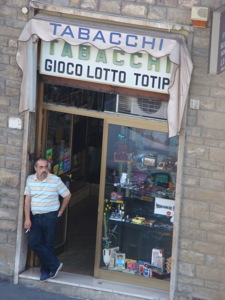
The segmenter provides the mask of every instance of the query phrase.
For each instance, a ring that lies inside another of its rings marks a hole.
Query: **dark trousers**
[[[59,260],[55,254],[55,239],[56,229],[59,217],[57,217],[58,211],[43,214],[31,215],[31,220],[32,224],[29,236],[28,246],[36,253],[39,258],[41,262],[41,272],[45,272],[49,273],[54,270],[58,268],[59,264]]]

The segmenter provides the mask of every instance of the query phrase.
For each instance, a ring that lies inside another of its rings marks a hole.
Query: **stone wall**
[[[200,109],[196,110],[188,108],[186,126],[186,141],[183,172],[184,176],[182,183],[183,191],[181,207],[181,214],[177,279],[174,299],[190,300],[195,299],[224,299],[223,292],[225,288],[224,270],[225,264],[225,171],[225,132],[223,123],[225,123],[225,73],[218,75],[208,75],[209,48],[210,42],[210,25],[207,29],[195,28],[193,34],[192,58],[194,63],[194,68],[189,97],[200,101]],[[16,63],[17,40],[29,16],[22,13],[21,8],[28,5],[30,1],[20,0],[1,0],[0,5],[0,161],[0,275],[13,276],[17,230],[17,220],[20,195],[20,180],[22,165],[23,130],[8,128],[9,117],[18,117],[19,91],[22,74]],[[41,3],[65,6],[94,14],[98,12],[104,14],[117,17],[124,17],[125,22],[129,22],[129,18],[147,22],[149,21],[173,24],[177,23],[182,25],[191,26],[191,6],[196,5],[204,5],[211,8],[211,12],[223,4],[223,0],[206,1],[195,0],[191,1],[181,0],[132,0],[128,1],[110,0],[52,0]]]
[[[18,218],[18,211],[20,195],[20,181],[22,162],[21,158],[23,142],[23,129],[10,128],[9,123],[10,118],[18,117],[18,111],[21,76],[21,72],[18,67],[16,62],[17,40],[28,18],[22,14],[21,7],[27,5],[28,1],[1,0],[0,3],[0,276],[12,277],[14,272],[14,267]]]

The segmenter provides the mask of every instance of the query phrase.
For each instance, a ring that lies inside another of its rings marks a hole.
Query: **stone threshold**
[[[86,276],[77,274],[73,274],[64,272],[60,272],[56,278],[48,280],[44,282],[40,282],[39,278],[40,274],[39,272],[39,268],[30,268],[19,275],[19,284],[23,284],[23,285],[36,288],[50,292],[56,293],[63,294],[70,297],[76,297],[87,300],[129,300],[127,299],[136,300],[169,300],[169,292],[132,285],[117,282],[94,278],[90,276]]]

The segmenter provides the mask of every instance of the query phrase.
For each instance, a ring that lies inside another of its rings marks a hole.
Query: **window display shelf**
[[[175,199],[175,190],[173,189],[159,187],[155,187],[155,188],[151,190],[142,188],[139,188],[135,186],[133,187],[123,187],[120,185],[116,185],[118,184],[112,186],[116,187],[119,190],[125,190],[125,193],[130,195],[130,198],[138,199],[147,201],[151,201],[153,198],[158,197],[171,199]]]
[[[172,250],[173,220],[175,205],[177,146],[177,139],[170,140],[166,133],[157,132],[116,125],[112,125],[109,130],[105,192],[104,221],[103,227],[104,231],[104,237],[110,246],[111,252],[110,256],[111,261],[106,267],[111,270],[118,271],[115,258],[116,253],[122,253],[125,261],[124,268],[118,270],[127,273],[147,277],[156,277],[162,279],[167,279],[170,275],[170,270]],[[105,267],[103,262],[101,268]]]
[[[127,272],[137,275],[144,275],[143,271],[145,270],[141,271],[140,266],[144,266],[152,272],[151,276],[155,276],[161,279],[168,278],[169,274],[166,270],[166,262],[171,256],[172,235],[173,233],[171,225],[165,224],[160,224],[152,227],[141,224],[135,224],[128,222],[122,222],[114,220],[110,220],[109,228],[117,228],[114,232],[115,239],[112,245],[112,249],[113,248],[119,247],[121,253],[125,253],[127,262],[135,262],[132,267],[130,263],[130,267],[126,268]],[[155,261],[153,261],[153,254],[154,250],[161,251],[162,253],[162,258],[155,258]],[[111,267],[110,270],[118,270],[115,268]]]
[[[171,231],[173,230],[173,226],[172,224],[164,223],[159,223],[158,225],[156,220],[152,220],[155,224],[151,226],[145,224],[144,221],[140,224],[136,224],[131,221],[127,221],[124,219],[117,219],[111,218],[108,220],[116,222],[123,222],[128,226],[135,228],[136,228],[136,226],[143,228],[148,230],[148,229],[152,231],[156,231],[160,230],[161,231]]]

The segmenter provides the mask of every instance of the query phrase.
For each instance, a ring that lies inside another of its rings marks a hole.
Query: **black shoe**
[[[45,281],[49,278],[50,274],[49,276],[49,273],[45,272],[41,272],[40,279],[40,281],[44,282]]]
[[[49,278],[51,278],[51,279],[55,278],[60,270],[63,266],[63,265],[64,264],[60,263],[57,269],[53,271],[49,274]]]

